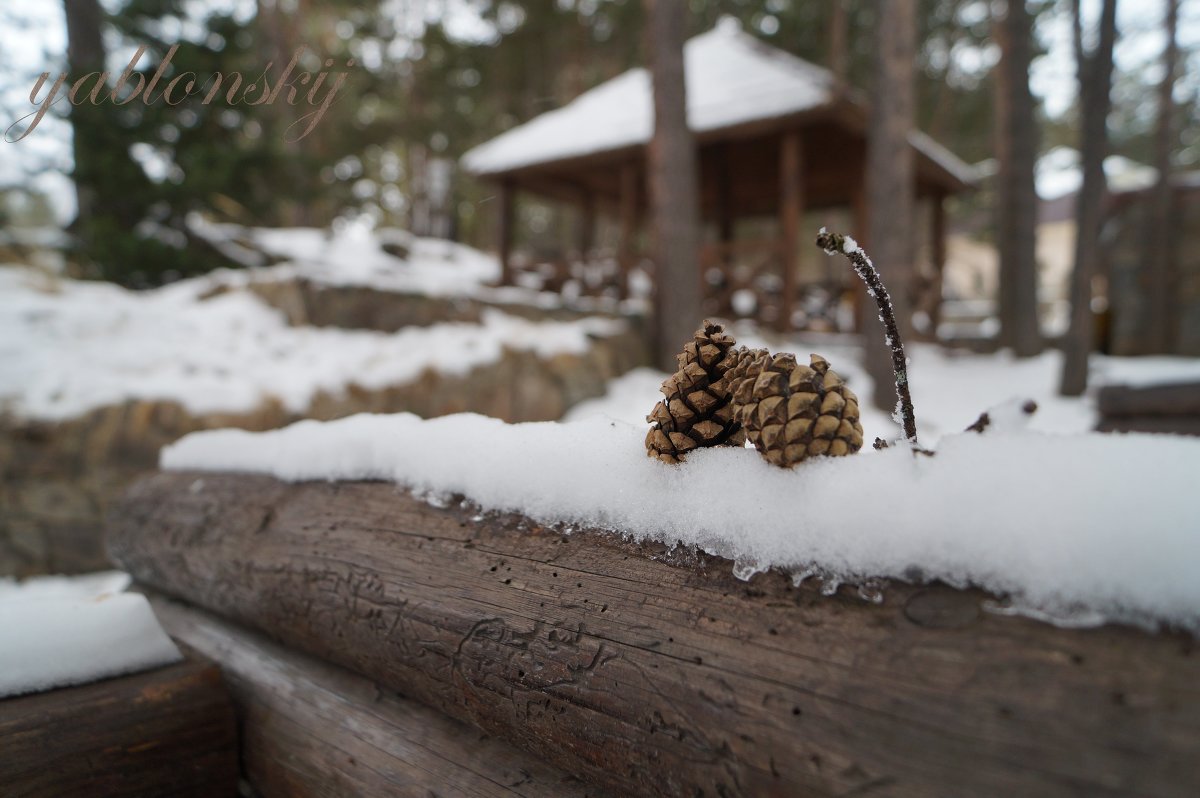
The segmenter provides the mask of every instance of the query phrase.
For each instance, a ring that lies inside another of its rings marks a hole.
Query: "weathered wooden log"
[[[1161,433],[1200,436],[1200,416],[1103,416],[1097,424],[1096,432],[1124,432]]]
[[[1134,387],[1123,385],[1104,386],[1097,391],[1097,405],[1101,416],[1136,416],[1140,417],[1155,416],[1183,416],[1200,417],[1200,382],[1193,382]]]
[[[6,797],[117,796],[195,796],[199,798],[231,798],[237,793],[238,771],[236,724],[232,703],[218,669],[210,663],[189,659],[178,664],[127,676],[48,692],[0,700],[0,793]]]
[[[168,473],[149,476],[129,490],[110,518],[110,552],[139,581],[216,611],[379,682],[623,794],[704,795],[829,795],[876,790],[889,795],[1194,795],[1200,754],[1200,664],[1192,637],[1115,627],[1075,631],[981,611],[982,593],[893,585],[880,606],[846,595],[826,597],[773,572],[740,583],[725,560],[630,544],[600,533],[561,534],[514,515],[479,519],[469,507],[433,507],[386,483],[285,484],[263,476]]]
[[[241,733],[241,760],[245,776],[261,798],[320,796],[454,796],[491,797],[602,798],[600,791],[515,748],[348,671],[288,649],[211,614],[159,596],[152,596],[153,608],[167,631],[176,639],[219,663],[236,705]]]

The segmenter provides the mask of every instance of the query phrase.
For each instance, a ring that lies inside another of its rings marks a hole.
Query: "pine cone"
[[[732,403],[735,397],[739,385],[747,379],[754,380],[763,369],[771,360],[770,352],[766,349],[752,349],[742,346],[727,353],[731,363],[718,387],[719,391],[729,396]]]
[[[726,445],[741,446],[746,440],[739,424],[733,420],[729,394],[722,387],[725,374],[736,362],[733,350],[734,340],[719,324],[706,320],[678,357],[679,369],[663,383],[661,390],[666,398],[658,402],[647,419],[653,424],[645,440],[648,455],[669,463],[678,463],[694,448]]]
[[[770,463],[789,468],[810,456],[819,455],[839,456],[858,452],[864,442],[857,398],[821,355],[811,355],[811,366],[800,365],[791,353],[768,356],[764,350],[744,352],[723,388],[731,394],[734,408],[734,420],[742,425],[748,438]]]

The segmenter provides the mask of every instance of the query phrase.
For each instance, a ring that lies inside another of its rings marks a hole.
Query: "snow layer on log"
[[[76,685],[181,661],[181,653],[159,625],[144,595],[120,592],[130,583],[127,575],[113,572],[72,578],[48,577],[31,579],[23,583],[0,579],[0,697],[46,690],[67,685]]]
[[[1004,428],[944,438],[936,457],[917,457],[902,447],[841,458],[818,459],[788,472],[766,464],[752,449],[697,450],[682,466],[667,466],[644,456],[642,427],[606,420],[512,425],[472,414],[428,420],[402,414],[356,416],[329,423],[306,421],[266,434],[229,430],[195,433],[164,449],[160,462],[165,469],[256,472],[288,480],[390,480],[438,498],[457,493],[489,510],[521,512],[540,522],[605,527],[636,538],[693,545],[735,560],[741,577],[773,566],[804,574],[816,565],[844,580],[878,577],[945,581],[1011,595],[1015,607],[1080,625],[1115,620],[1200,627],[1200,540],[1192,496],[1200,466],[1200,441],[1148,435],[1052,436]]]

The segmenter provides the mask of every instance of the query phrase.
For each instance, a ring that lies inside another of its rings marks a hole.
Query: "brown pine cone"
[[[725,374],[737,362],[733,353],[734,340],[719,324],[706,320],[678,357],[679,369],[664,382],[660,389],[666,398],[658,402],[647,419],[653,424],[645,440],[648,455],[669,463],[679,463],[690,450],[701,447],[728,445],[741,446],[745,439],[739,424],[733,420],[729,396],[722,387]]]
[[[799,365],[791,353],[768,356],[760,350],[741,358],[737,369],[725,387],[731,394],[734,408],[734,420],[744,427],[747,437],[769,462],[784,467],[791,467],[810,456],[821,455],[839,456],[858,452],[864,442],[857,399],[823,357],[813,354],[810,366]]]
[[[718,386],[718,390],[728,395],[732,401],[740,384],[748,378],[754,380],[771,359],[771,355],[767,349],[752,349],[742,346],[729,352],[728,356],[731,360],[731,365],[727,369],[721,383]]]

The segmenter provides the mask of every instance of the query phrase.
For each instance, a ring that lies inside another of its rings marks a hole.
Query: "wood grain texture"
[[[236,726],[232,704],[217,667],[191,658],[175,665],[113,679],[31,695],[0,700],[0,795],[10,798],[81,796],[195,796],[199,798],[232,798],[236,793],[238,774]]]
[[[1147,416],[1123,416],[1101,417],[1095,429],[1099,432],[1133,432],[1200,436],[1200,416],[1173,416],[1149,415]]]
[[[1192,382],[1135,387],[1124,385],[1103,386],[1097,390],[1097,407],[1103,417],[1132,417],[1179,416],[1194,419],[1200,417],[1200,382]]]
[[[488,798],[603,798],[603,793],[528,754],[346,670],[293,651],[206,612],[160,596],[151,595],[154,609],[165,629],[176,639],[219,663],[234,698],[241,730],[241,759],[245,776],[261,798],[280,796],[388,796]]]
[[[729,561],[630,544],[596,532],[561,534],[514,515],[477,519],[469,508],[431,506],[386,483],[285,484],[263,476],[168,473],[148,477],[131,488],[110,519],[110,552],[137,580],[252,626],[321,658],[335,662],[622,794],[701,795],[1194,795],[1200,779],[1200,664],[1192,637],[1116,628],[1069,630],[981,611],[982,593],[892,585],[881,605],[793,586],[782,574],[763,574],[746,584],[731,577]]]

